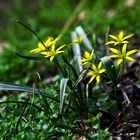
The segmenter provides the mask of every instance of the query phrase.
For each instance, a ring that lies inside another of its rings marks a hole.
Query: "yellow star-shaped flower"
[[[77,36],[76,39],[72,40],[72,43],[80,43],[78,44],[82,43],[83,37],[79,36]]]
[[[93,69],[86,74],[91,77],[88,83],[89,84],[96,78],[97,83],[99,83],[101,78],[100,79],[102,72],[103,74],[106,70],[105,69],[101,69],[102,65],[102,61],[101,60],[96,68],[95,64],[92,64],[91,69]]]
[[[88,51],[85,51],[83,56],[81,60],[82,64],[82,65],[86,65],[90,63],[92,61],[94,53],[94,48],[90,54]]]
[[[60,47],[56,49],[55,47],[55,43],[53,43],[53,44],[49,50],[45,52],[40,53],[46,56],[43,57],[50,58],[50,61],[53,61],[54,57],[58,54],[65,52],[63,51],[59,51],[62,49],[66,46],[66,44],[61,46]]]
[[[105,44],[105,45],[114,44],[114,46],[115,46],[119,44],[125,44],[129,42],[125,39],[127,39],[133,36],[133,34],[132,34],[125,36],[124,37],[124,32],[122,31],[117,35],[119,36],[109,35],[113,40],[114,38],[114,41],[110,41]]]
[[[45,51],[47,48],[49,48],[52,44],[58,42],[60,39],[61,38],[61,35],[56,38],[53,38],[53,37],[48,37],[48,39],[44,42],[44,45],[40,42],[38,43],[38,46],[37,46],[38,47],[30,51],[31,53],[39,53],[39,52],[42,52]],[[44,46],[44,45],[46,45]]]
[[[137,52],[139,50],[134,49],[127,52],[126,53],[127,45],[128,44],[124,44],[122,48],[122,52],[114,48],[110,48],[110,52],[111,51],[116,54],[109,56],[111,58],[118,58],[117,63],[117,65],[121,64],[124,60],[128,60],[133,61],[135,60],[131,57],[129,56]]]

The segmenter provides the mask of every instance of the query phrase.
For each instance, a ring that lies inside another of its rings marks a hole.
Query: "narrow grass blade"
[[[30,56],[25,56],[20,54],[16,52],[15,53],[16,55],[24,59],[31,60],[46,60],[46,58],[42,57]]]
[[[107,28],[105,39],[105,42],[108,42],[108,39],[110,27],[109,25]],[[109,45],[106,45],[106,55],[109,55]]]
[[[45,94],[43,90],[34,88],[32,87],[22,86],[14,84],[2,83],[0,83],[0,91],[4,90],[7,91],[16,91],[25,92],[34,93],[36,95],[41,95],[46,97],[59,103],[60,103],[60,100],[54,97],[49,94],[49,91],[45,91]],[[62,104],[68,105],[68,107],[72,109],[73,110],[75,110],[75,108],[74,108],[65,103]]]
[[[63,55],[62,58],[63,56],[63,60],[67,65],[72,72],[75,79],[78,79],[78,76],[74,67],[67,58]]]
[[[68,83],[68,78],[63,78],[62,80],[61,78],[60,87],[60,113],[62,113],[63,106],[65,93],[66,89],[67,81]]]
[[[75,83],[72,90],[71,91],[69,95],[69,100],[70,98],[69,102],[69,106],[71,104],[71,100],[74,99],[75,103],[78,105],[80,103],[81,103],[83,97],[82,93],[82,89],[80,85],[80,84],[84,77],[87,72],[88,69],[84,70],[83,70],[81,74],[80,73],[79,77]],[[80,91],[78,92],[79,94],[78,96],[75,92],[75,91],[77,89]],[[80,94],[80,98],[79,96]]]
[[[57,67],[64,78],[67,78],[67,72],[65,68],[64,66],[63,68],[63,66],[59,61],[57,57],[55,57],[53,61],[54,63]]]
[[[14,84],[2,83],[0,83],[0,90],[12,91],[16,91],[27,92],[33,93],[37,95],[42,95],[46,96],[46,97],[59,102],[60,101],[49,94],[49,91],[44,93],[44,91],[43,90],[39,90],[33,87],[22,86]]]

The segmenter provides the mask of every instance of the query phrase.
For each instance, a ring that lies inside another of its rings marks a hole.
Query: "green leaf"
[[[62,58],[63,56],[63,60],[67,65],[72,72],[74,76],[75,79],[78,79],[78,76],[74,67],[67,58],[63,55]]]
[[[82,92],[81,82],[86,74],[88,70],[89,69],[84,69],[86,70],[83,70],[79,76],[79,77],[75,83],[69,95],[69,105],[73,102],[74,102],[76,107],[79,108],[79,104],[81,107],[83,100],[84,102]],[[77,88],[78,92],[78,95],[77,92],[75,92]]]
[[[31,56],[25,56],[20,54],[16,52],[15,53],[16,55],[22,58],[29,60],[45,60],[47,59],[43,57]]]
[[[67,73],[64,66],[60,63],[57,57],[56,56],[53,60],[54,63],[57,67],[61,73],[64,78],[67,78]]]
[[[102,61],[107,73],[108,77],[114,82],[116,82],[117,78],[116,70],[115,65],[111,58],[110,58],[106,56],[102,58],[101,57],[101,61]]]
[[[63,78],[62,80],[61,78],[60,87],[60,113],[62,113],[63,105],[64,101],[64,97],[67,83],[68,82],[68,78]]]
[[[29,92],[33,93],[37,95],[41,95],[46,96],[46,97],[59,102],[60,101],[52,96],[47,92],[43,93],[45,92],[42,90],[41,90],[31,87],[26,86],[22,86],[14,84],[0,83],[0,90],[12,91],[16,91]]]
[[[57,102],[60,102],[59,99],[56,98],[50,95],[48,91],[46,92],[47,91],[43,92],[45,91],[41,89],[32,88],[34,87],[22,86],[14,84],[2,83],[0,83],[0,90],[13,91],[14,91],[29,92],[34,94],[37,95],[41,95],[46,97]],[[70,108],[74,110],[76,110],[74,108],[68,105],[69,107]],[[62,103],[66,105],[68,104],[64,103]]]

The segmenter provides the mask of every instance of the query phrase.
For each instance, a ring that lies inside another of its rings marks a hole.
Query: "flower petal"
[[[100,61],[98,65],[98,70],[100,70],[102,66],[102,61]]]
[[[93,81],[96,76],[94,75],[89,79],[91,80],[87,83],[89,84]]]
[[[109,41],[104,45],[114,44],[116,42],[114,41]]]
[[[41,51],[39,50],[41,49],[37,48],[30,51],[32,53],[37,53]]]
[[[96,66],[94,65],[96,64],[92,64],[91,68],[96,72],[98,72],[98,70]]]
[[[117,41],[118,41],[118,37],[117,37],[113,35],[109,35],[110,37]]]
[[[109,48],[112,52],[118,55],[122,54],[121,53],[120,51],[114,48]]]
[[[54,39],[54,41],[55,43],[59,41],[61,39],[62,35],[60,35]]]
[[[54,57],[55,56],[51,56],[50,59],[50,61],[53,61]]]
[[[118,55],[112,55],[110,56],[108,57],[110,58],[118,58]]]
[[[122,63],[123,59],[118,59],[117,64],[118,65]]]
[[[122,54],[125,55],[126,54],[127,44],[124,44],[122,48]]]
[[[87,60],[83,57],[80,61],[81,62],[85,62]]]
[[[55,51],[55,43],[53,43],[51,47],[51,50],[54,51]]]
[[[125,40],[133,36],[135,34],[131,34],[126,36],[122,39]]]
[[[86,62],[82,63],[82,65],[85,65],[89,63],[90,62]]]
[[[55,54],[65,53],[64,52],[64,51],[56,51]]]
[[[67,45],[65,44],[61,46],[56,50],[58,51],[65,47]]]
[[[114,42],[114,46],[118,45],[119,43],[120,42],[116,42],[115,44]]]
[[[90,53],[87,51],[84,52],[84,57],[87,58],[89,58],[90,57]]]
[[[41,52],[41,54],[46,55],[48,55],[48,52]]]
[[[44,43],[46,47],[48,47],[52,45],[54,40],[54,38],[52,37],[48,37],[48,39],[44,42],[46,43]]]
[[[100,76],[99,74],[96,78],[97,83],[101,82],[100,81]]]
[[[126,44],[130,42],[127,41],[123,41],[122,43]]]
[[[100,69],[99,72],[99,74],[103,73],[107,70],[103,69]]]
[[[94,71],[90,71],[86,74],[89,76],[91,76],[95,75]]]
[[[127,54],[127,56],[137,52],[139,50],[134,49],[132,50],[127,52],[126,56]]]
[[[128,56],[127,56],[124,58],[131,61],[135,61],[134,60],[132,57]]]
[[[118,35],[119,39],[122,40],[124,35],[123,31],[121,31]]]
[[[92,58],[94,53],[94,48],[91,53]]]
[[[47,58],[51,56],[49,55],[45,55],[46,56],[43,56]]]

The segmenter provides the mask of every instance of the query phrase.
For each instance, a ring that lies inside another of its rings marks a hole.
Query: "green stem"
[[[55,57],[53,60],[54,63],[57,67],[61,73],[64,78],[67,78],[67,76],[66,72],[62,66],[60,64],[57,58]]]
[[[37,80],[36,78],[35,79],[35,85],[37,85],[37,81],[38,78],[43,88],[42,93],[43,91],[45,95],[45,86],[42,81],[40,76],[38,72],[37,75]],[[52,114],[52,110],[49,104],[47,99],[43,98],[45,97],[43,95],[42,97],[45,103],[47,110],[48,108],[48,113],[51,114]],[[39,90],[39,89],[38,88],[38,90]]]
[[[21,21],[17,20],[17,24],[18,23],[27,29],[37,37],[37,38],[46,49],[47,49],[47,48],[40,38],[39,37],[33,30],[23,23]]]
[[[100,119],[99,117],[98,124],[98,130],[99,140],[102,140],[102,138],[100,130]]]
[[[124,72],[125,64],[125,60],[123,60],[123,61],[118,67],[118,80],[121,80],[122,77]]]

